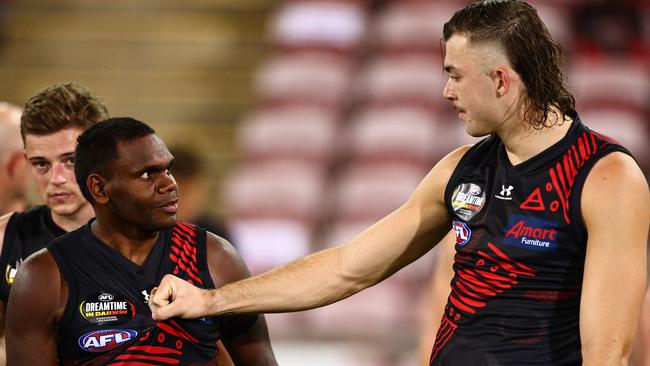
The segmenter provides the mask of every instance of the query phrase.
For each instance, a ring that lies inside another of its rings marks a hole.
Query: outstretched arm
[[[6,337],[7,347],[7,362],[11,365],[57,365],[56,324],[61,315],[67,294],[62,293],[61,279],[58,268],[50,254],[45,250],[41,250],[30,257],[21,265],[14,282],[7,306]]]
[[[244,366],[278,366],[271,345],[264,316],[248,315],[246,316],[228,316],[220,318],[220,331],[222,335],[222,342],[234,364]],[[217,288],[230,283],[250,277],[250,272],[235,249],[226,240],[208,232],[207,240],[208,254],[208,265],[213,282]]]
[[[461,148],[450,154],[435,166],[404,205],[363,232],[353,240],[340,246],[321,251],[253,278],[238,282],[213,291],[199,291],[178,281],[171,276],[166,276],[152,297],[152,305],[158,308],[153,313],[157,319],[165,319],[171,316],[192,317],[236,313],[259,313],[297,311],[323,306],[338,301],[379,282],[426,253],[449,231],[449,219],[444,203],[444,190],[452,172],[466,148]]]
[[[646,287],[646,276],[648,227],[650,219],[650,199],[647,182],[633,159],[621,153],[613,153],[598,161],[587,178],[581,200],[583,218],[588,234],[580,313],[580,332],[584,365],[627,365]]]

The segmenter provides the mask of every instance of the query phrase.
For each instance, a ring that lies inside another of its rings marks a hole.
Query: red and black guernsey
[[[474,145],[461,159],[446,188],[445,201],[456,235],[456,251],[451,291],[431,355],[430,365],[581,365],[581,347],[579,329],[579,311],[587,236],[581,215],[580,202],[581,192],[588,173],[598,160],[615,151],[630,153],[611,139],[589,130],[576,117],[565,138],[534,157],[515,166],[510,163],[502,141],[495,134]]]
[[[3,272],[3,280],[0,281],[0,300],[6,304],[8,299],[11,287],[18,268],[22,261],[32,254],[45,247],[53,240],[67,232],[53,222],[50,209],[46,206],[41,206],[37,206],[27,211],[12,214],[6,226],[2,249],[0,257],[0,268]]]
[[[206,233],[202,228],[178,221],[175,227],[160,232],[156,244],[143,264],[138,266],[93,235],[88,224],[56,240],[47,247],[55,260],[68,286],[68,296],[66,308],[58,326],[59,339],[58,344],[59,363],[68,365],[216,365],[216,342],[223,336],[234,336],[251,325],[257,317],[247,317],[246,326],[230,330],[220,318],[202,318],[194,320],[186,320],[175,318],[161,322],[153,322],[148,304],[150,290],[157,285],[165,274],[173,274],[199,287],[214,288],[207,264],[206,243]]]

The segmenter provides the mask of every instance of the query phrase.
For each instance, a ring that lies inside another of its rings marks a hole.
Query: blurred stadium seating
[[[227,214],[234,242],[255,274],[308,253],[346,241],[400,205],[437,160],[457,146],[474,143],[441,95],[446,76],[442,69],[441,33],[444,22],[469,0],[156,0],[24,0],[0,2],[3,47],[0,52],[0,96],[19,105],[44,85],[69,79],[85,84],[106,99],[113,115],[131,115],[152,123],[166,141],[185,143],[204,155],[215,169],[210,175],[214,197],[206,197],[206,206]],[[568,81],[584,123],[630,147],[648,177],[650,160],[650,2],[643,0],[530,0],[566,52]],[[417,299],[429,277],[432,252],[382,284],[333,306],[304,313],[268,315],[269,327],[280,365],[394,366],[414,365],[417,330],[415,315]]]

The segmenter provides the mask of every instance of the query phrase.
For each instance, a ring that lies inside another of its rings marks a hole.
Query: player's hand
[[[152,318],[157,321],[165,320],[174,317],[188,318],[190,319],[202,317],[206,309],[205,300],[207,294],[206,290],[199,289],[186,281],[169,274],[164,276],[158,287],[154,288],[151,292],[149,305],[152,313]]]

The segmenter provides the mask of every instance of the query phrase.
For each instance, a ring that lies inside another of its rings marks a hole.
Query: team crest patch
[[[471,229],[464,222],[458,221],[453,221],[452,226],[455,232],[456,236],[456,244],[462,246],[468,243],[471,238]]]
[[[117,347],[123,343],[133,340],[137,336],[137,332],[135,330],[127,329],[106,329],[104,330],[97,330],[84,334],[79,338],[78,343],[81,348],[89,352],[104,352]]]
[[[457,186],[452,195],[451,202],[452,208],[457,216],[463,220],[468,221],[474,217],[483,207],[486,200],[485,193],[481,187],[473,183],[464,183]]]
[[[516,215],[511,215],[508,222],[507,230],[504,236],[504,242],[506,245],[542,251],[555,250],[557,242],[557,223],[553,221],[528,216]]]
[[[80,314],[88,321],[92,323],[99,324],[115,322],[124,322],[133,318],[136,313],[136,309],[132,302],[122,298],[116,297],[113,293],[103,292],[93,295],[79,305]]]

